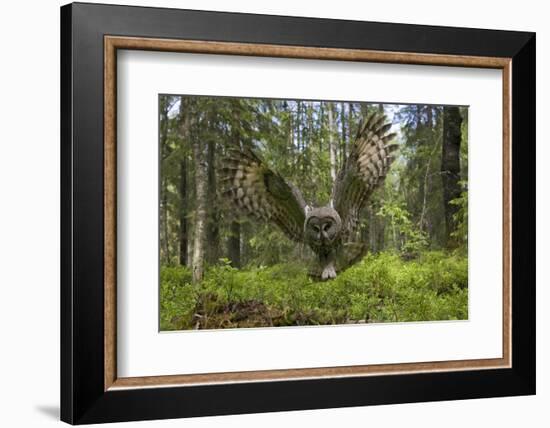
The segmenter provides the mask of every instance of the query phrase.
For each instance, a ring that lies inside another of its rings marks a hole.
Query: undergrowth
[[[233,268],[227,260],[221,260],[219,265],[207,267],[203,281],[196,285],[191,284],[191,270],[185,267],[161,267],[160,309],[160,330],[205,329],[337,324],[350,323],[396,322],[468,319],[468,271],[467,260],[463,255],[432,251],[422,253],[417,259],[406,261],[394,253],[383,253],[368,256],[333,280],[325,282],[316,282],[309,278],[306,266],[289,264],[260,267]]]

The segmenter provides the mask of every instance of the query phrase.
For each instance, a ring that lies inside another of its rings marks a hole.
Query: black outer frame
[[[535,394],[535,33],[259,15],[75,3],[61,7],[61,421],[76,424],[354,406]],[[111,35],[361,49],[423,53],[505,57],[512,58],[512,243],[512,369],[503,369],[267,382],[104,391],[103,194],[103,35]]]

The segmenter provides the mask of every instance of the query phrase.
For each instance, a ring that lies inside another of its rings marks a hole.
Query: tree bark
[[[300,172],[300,167],[301,159],[303,155],[302,148],[302,132],[301,134],[302,115],[301,102],[297,100],[297,109],[295,126],[296,132],[296,145],[298,154],[295,161],[295,168]]]
[[[308,174],[311,168],[310,147],[314,146],[313,145],[313,115],[312,106],[311,102],[307,102],[305,107],[306,109],[307,133],[304,143],[304,148],[302,168],[302,174],[305,180],[309,178]]]
[[[161,247],[164,254],[163,258],[167,264],[171,264],[171,255],[169,239],[168,217],[167,186],[167,181],[166,177],[162,177],[161,182],[161,219],[160,219],[162,227],[162,243]]]
[[[160,223],[162,228],[161,243],[161,248],[165,262],[170,263],[171,259],[169,242],[168,221],[167,177],[164,173],[161,179],[160,194],[161,192],[160,203]],[[167,145],[168,125],[168,107],[166,97],[161,98],[160,113],[160,142],[161,162],[164,162],[169,153],[169,148]]]
[[[188,251],[187,253],[188,246],[187,213],[188,209],[187,186],[187,161],[184,156],[180,163],[180,184],[179,182],[180,203],[179,224],[180,222],[179,251],[179,264],[183,266],[187,266]]]
[[[195,176],[196,198],[196,210],[193,239],[192,272],[193,283],[199,282],[203,278],[204,268],[204,260],[205,256],[204,247],[206,235],[207,199],[207,172],[206,163],[204,157],[204,151],[201,143],[201,139],[197,138],[193,138],[192,145],[193,155],[195,162]]]
[[[188,204],[188,183],[187,148],[190,141],[191,115],[189,110],[190,106],[185,97],[180,97],[180,110],[179,114],[180,130],[180,138],[181,144],[179,148],[181,152],[180,169],[179,194],[180,203],[179,212],[179,264],[183,266],[188,266],[188,222],[187,218],[189,209]]]
[[[220,236],[219,231],[219,212],[217,202],[216,190],[217,186],[215,165],[216,161],[216,143],[210,138],[207,144],[207,160],[208,168],[207,172],[208,178],[207,201],[208,212],[207,229],[207,259],[208,263],[213,264],[217,262],[219,258],[219,240]]]
[[[227,242],[227,249],[228,257],[233,267],[237,268],[241,268],[241,226],[237,219],[233,219],[230,224],[229,229],[229,236]],[[243,145],[242,137],[236,126],[232,126],[231,135],[231,139],[234,146],[238,147]],[[232,119],[235,124],[239,123],[240,119],[240,110],[236,104],[233,109]],[[292,115],[290,115],[289,134],[290,143],[293,143],[293,136]],[[292,144],[288,146],[292,148]]]
[[[430,186],[432,181],[430,180],[431,174],[431,166],[432,158],[434,155],[438,145],[434,143],[434,146],[431,152],[427,161],[423,181],[422,191],[423,197],[421,208],[420,217],[418,224],[419,229],[421,232],[424,231],[424,227],[426,222],[427,206],[428,199],[427,197],[431,192]]]
[[[336,151],[336,144],[334,140],[335,129],[335,125],[333,108],[333,104],[329,103],[327,110],[328,114],[329,141],[330,170],[331,179],[333,184],[336,179],[337,160]]]
[[[365,236],[363,242],[367,242],[369,246],[369,250],[373,253],[377,253],[378,249],[377,248],[377,224],[374,207],[372,205],[368,205],[366,213],[367,215],[367,224]]]
[[[249,243],[250,237],[254,235],[252,224],[249,222],[245,222],[240,224],[240,263],[241,267],[246,266],[250,259],[253,251]]]
[[[230,225],[230,232],[228,240],[228,257],[233,267],[237,268],[241,268],[241,244],[240,231],[241,227],[240,223],[236,221],[232,221]]]
[[[348,114],[348,149],[347,154],[349,154],[350,148],[354,142],[353,128],[352,123],[353,125],[354,109],[353,104],[349,103]]]
[[[433,110],[432,106],[427,106],[427,124],[432,130],[433,128]]]
[[[460,156],[461,130],[462,118],[458,107],[444,107],[443,116],[443,144],[442,151],[441,172],[443,188],[443,201],[445,216],[445,224],[446,228],[445,233],[446,246],[451,247],[454,245],[450,235],[455,229],[455,222],[453,218],[459,207],[450,203],[452,200],[457,198],[461,195],[460,180]]]
[[[342,168],[345,163],[347,157],[348,149],[346,125],[346,103],[341,103],[340,117],[341,127],[340,153],[340,164]]]

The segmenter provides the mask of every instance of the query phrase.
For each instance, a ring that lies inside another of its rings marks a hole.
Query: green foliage
[[[208,268],[203,281],[195,285],[191,285],[191,273],[186,267],[162,267],[161,272],[161,330],[174,330],[198,328],[219,328],[314,325],[353,323],[394,322],[467,319],[468,315],[468,273],[467,258],[458,254],[449,254],[442,252],[425,252],[413,261],[405,261],[397,254],[386,252],[365,257],[362,261],[341,274],[334,280],[326,282],[316,282],[307,276],[307,268],[300,264],[280,264],[269,267],[251,267],[241,270],[232,267],[227,259],[222,259],[219,264]]]
[[[191,320],[198,295],[195,289],[190,286],[192,276],[190,270],[185,267],[173,267],[163,266],[160,272],[160,330],[177,330],[190,328],[189,320]]]
[[[458,211],[452,216],[456,226],[455,230],[451,232],[451,236],[456,242],[460,251],[466,252],[468,241],[468,192],[466,186],[467,186],[466,182],[461,182],[461,185],[464,189],[459,198],[455,199],[449,202],[458,207]]]
[[[249,259],[249,264],[261,266],[276,264],[291,260],[296,257],[296,245],[291,241],[279,230],[264,224],[264,227],[260,228],[248,241],[249,246],[251,250],[252,255]]]
[[[427,248],[428,244],[427,235],[417,228],[410,219],[410,214],[403,205],[392,201],[384,201],[377,215],[381,216],[389,221],[392,239],[396,248],[404,255],[408,257],[416,257],[418,253]]]

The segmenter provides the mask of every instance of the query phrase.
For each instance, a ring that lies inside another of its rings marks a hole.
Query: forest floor
[[[454,320],[463,320],[468,318],[468,271],[467,258],[461,255],[435,251],[423,253],[418,259],[406,261],[393,253],[383,253],[368,256],[333,280],[325,282],[315,282],[307,276],[307,267],[297,264],[281,264],[269,267],[250,267],[235,269],[225,261],[206,270],[204,279],[198,284],[192,285],[190,269],[182,266],[161,268],[160,311],[160,327],[162,331],[173,330],[342,324],[361,323]]]

